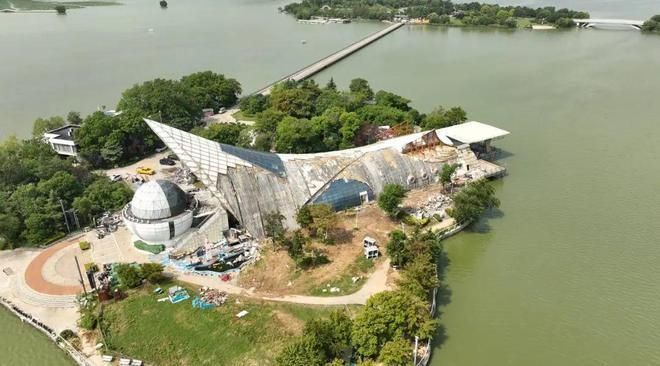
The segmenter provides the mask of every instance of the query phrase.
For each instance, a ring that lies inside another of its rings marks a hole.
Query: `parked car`
[[[170,154],[166,157],[169,159],[177,161],[179,160],[178,156],[175,154]]]
[[[120,174],[113,174],[110,178],[111,181],[113,182],[117,182],[122,181],[123,178],[122,177]]]
[[[163,146],[163,147],[156,148],[155,151],[158,153],[162,152],[167,150],[168,148],[167,146]]]
[[[152,168],[139,166],[137,169],[137,173],[139,174],[150,175],[154,175],[155,173],[155,172]]]
[[[222,107],[218,110],[219,115],[220,114],[224,113],[226,112],[226,108]]]
[[[161,165],[165,165],[172,166],[176,164],[177,163],[173,160],[169,158],[162,158],[164,159],[160,159],[159,162]]]

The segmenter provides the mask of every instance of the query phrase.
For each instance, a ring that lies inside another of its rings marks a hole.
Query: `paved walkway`
[[[277,297],[259,296],[253,292],[232,284],[223,282],[216,276],[204,276],[181,274],[176,275],[177,279],[186,282],[196,285],[209,287],[232,294],[239,295],[248,296],[270,301],[287,302],[292,303],[316,305],[346,305],[353,304],[362,305],[366,304],[368,298],[377,293],[391,289],[387,284],[387,276],[390,266],[390,261],[388,259],[379,266],[375,272],[371,274],[361,289],[353,294],[341,296],[325,296],[321,297],[297,295],[290,295]]]

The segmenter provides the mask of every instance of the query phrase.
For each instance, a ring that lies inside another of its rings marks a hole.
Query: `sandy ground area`
[[[17,250],[0,252],[0,266],[2,269],[11,268],[13,274],[9,275],[0,270],[0,296],[8,299],[20,308],[36,317],[59,333],[61,331],[65,329],[76,329],[76,322],[78,318],[77,309],[73,308],[46,308],[37,306],[24,302],[18,295],[12,285],[12,281],[17,281],[16,276],[22,276],[30,262],[42,252],[38,250],[26,249],[15,249]]]

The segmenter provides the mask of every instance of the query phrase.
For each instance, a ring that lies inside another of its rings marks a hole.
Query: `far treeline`
[[[660,13],[659,15],[655,15],[645,22],[642,27],[642,31],[649,32],[656,32],[660,33]]]
[[[283,10],[299,19],[308,19],[314,16],[318,16],[357,19],[386,20],[393,21],[398,16],[404,16],[427,19],[433,24],[489,26],[499,26],[513,28],[520,27],[519,21],[525,19],[525,24],[537,23],[542,24],[553,24],[559,27],[568,27],[575,26],[571,19],[579,19],[590,18],[587,12],[571,10],[565,8],[559,9],[552,7],[534,8],[523,6],[504,6],[474,2],[466,3],[454,3],[448,0],[369,0],[303,0],[302,2],[287,4]]]

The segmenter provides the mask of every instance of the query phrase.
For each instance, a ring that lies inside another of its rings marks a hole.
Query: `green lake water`
[[[424,27],[405,27],[316,76],[321,83],[332,77],[344,88],[352,77],[365,77],[375,89],[389,89],[414,100],[414,106],[425,112],[437,105],[463,105],[471,118],[509,130],[512,134],[495,144],[506,152],[500,163],[507,167],[510,175],[495,184],[502,208],[472,229],[445,242],[451,263],[445,280],[453,291],[441,317],[447,339],[436,346],[431,366],[576,365],[660,365],[660,163],[660,37],[627,30],[576,30],[552,32],[471,30]],[[152,3],[132,2],[122,7],[85,9],[60,18],[50,14],[0,16],[0,41],[4,62],[0,72],[0,136],[29,133],[32,119],[74,109],[90,112],[99,104],[114,105],[121,91],[134,82],[157,77],[173,77],[208,68],[238,78],[250,92],[383,26],[375,23],[325,26],[302,25],[276,12],[278,2],[193,0],[182,7],[171,1],[169,10],[161,11]],[[599,17],[645,18],[660,11],[660,2],[641,0],[561,0],[553,4],[587,10]],[[30,348],[45,354],[53,352],[47,342],[35,340]]]
[[[65,352],[61,350],[43,334],[35,329],[29,324],[23,323],[6,309],[0,306],[0,365],[15,366],[35,366],[39,365],[58,366],[70,366],[74,364],[68,357]]]

